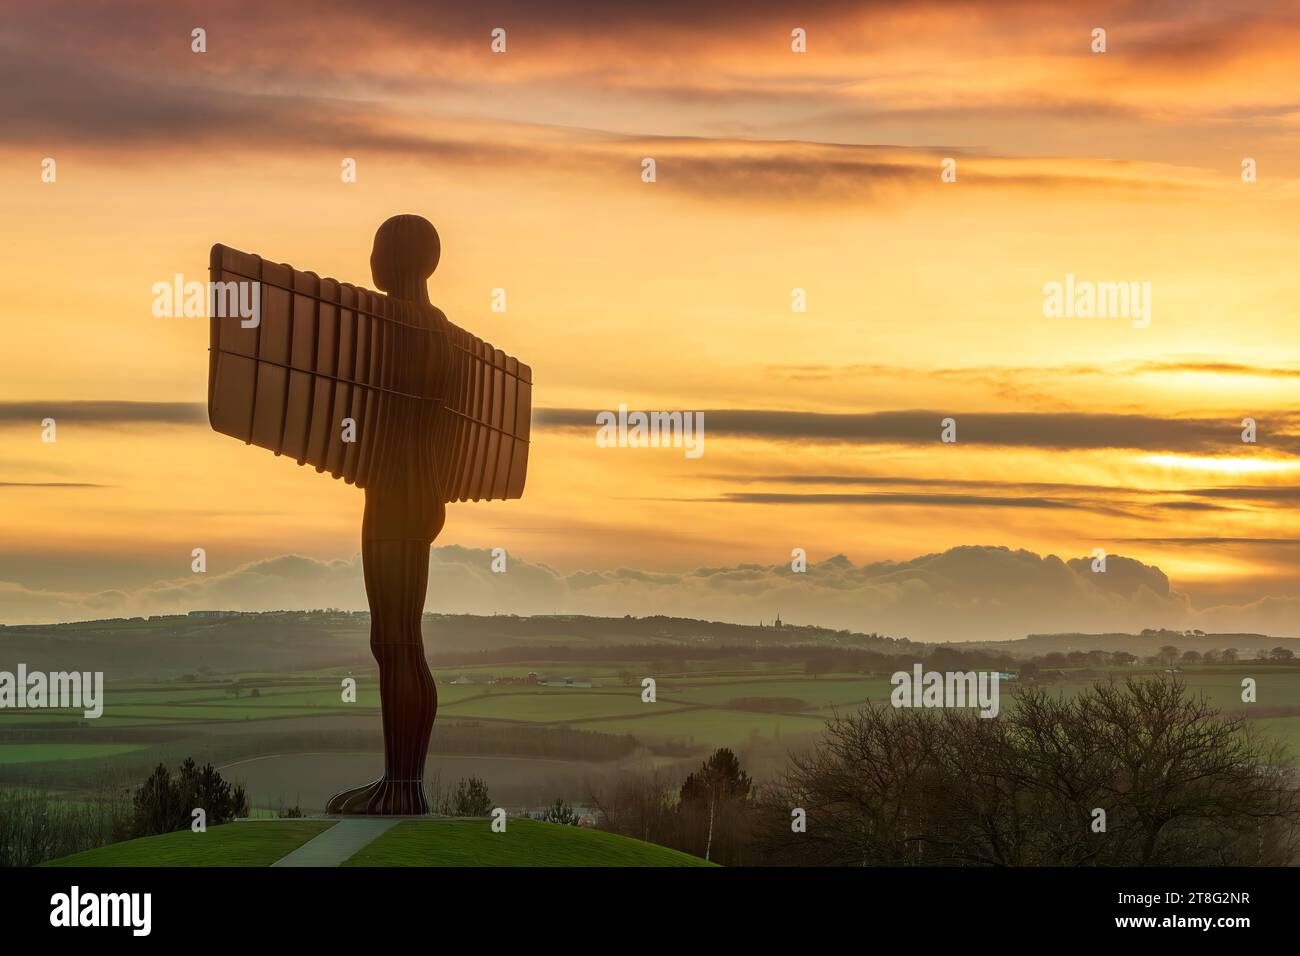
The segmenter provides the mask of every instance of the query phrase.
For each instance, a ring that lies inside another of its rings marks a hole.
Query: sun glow
[[[1284,461],[1269,459],[1179,455],[1173,454],[1155,454],[1142,456],[1141,460],[1146,463],[1171,468],[1215,473],[1227,475],[1288,473],[1300,470],[1300,461]]]

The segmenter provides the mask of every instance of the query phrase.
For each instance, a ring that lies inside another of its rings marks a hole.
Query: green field
[[[345,862],[343,866],[550,867],[590,866],[603,867],[649,867],[706,866],[714,865],[689,854],[605,832],[528,820],[508,820],[505,833],[492,833],[489,820],[409,821],[400,823]]]
[[[1221,666],[1187,668],[1179,675],[1191,693],[1205,696],[1211,705],[1225,711],[1240,711],[1249,716],[1251,710],[1282,707],[1300,708],[1300,669],[1265,665],[1237,664],[1227,671]],[[1126,676],[1148,677],[1162,673],[1161,669],[1149,667],[1107,669],[1103,677],[1077,678],[1067,671],[1065,679],[1047,684],[1048,690],[1073,693],[1107,677],[1122,681]],[[1257,702],[1250,704],[1242,703],[1242,678],[1251,677],[1256,681]]]
[[[339,682],[299,682],[257,687],[259,696],[252,696],[250,687],[245,687],[238,697],[224,693],[222,687],[194,687],[175,684],[110,686],[106,692],[105,711],[99,719],[87,720],[80,711],[60,710],[15,710],[6,714],[6,726],[88,727],[92,728],[147,726],[176,722],[240,721],[320,715],[345,715],[379,711],[379,694],[376,678],[358,678],[356,701],[343,702]],[[464,700],[502,692],[487,685],[459,685],[439,684],[438,689],[440,706],[454,705]]]
[[[613,734],[632,734],[651,743],[671,740],[691,742],[706,747],[730,746],[743,748],[744,743],[756,735],[772,739],[818,732],[825,728],[825,718],[801,715],[767,714],[701,708],[666,713],[638,719],[604,720],[581,724],[584,729]]]
[[[654,704],[642,703],[639,688],[622,692],[602,692],[594,689],[571,692],[545,688],[535,689],[522,689],[518,692],[499,690],[495,693],[448,706],[439,703],[440,713],[460,718],[481,718],[550,723],[586,720],[595,718],[641,716],[660,710],[665,712],[678,709],[681,705],[661,702]]]
[[[760,776],[775,773],[786,749],[803,749],[835,713],[850,713],[867,701],[887,703],[891,689],[888,676],[833,673],[810,676],[802,665],[741,665],[726,659],[709,670],[705,661],[675,662],[669,672],[657,673],[657,702],[642,702],[640,681],[649,666],[543,661],[439,669],[439,726],[469,728],[456,745],[448,735],[443,756],[513,757],[558,761],[554,773],[524,760],[513,766],[492,762],[494,791],[509,807],[538,809],[561,795],[572,802],[582,800],[582,780],[607,772],[607,763],[641,752],[659,761],[697,761],[716,747],[730,747],[747,760],[761,752]],[[307,812],[324,808],[317,790],[332,790],[337,775],[374,773],[370,765],[330,763],[321,753],[375,753],[379,750],[377,677],[357,667],[358,702],[342,703],[338,671],[239,675],[239,695],[231,693],[235,677],[108,684],[103,718],[89,721],[75,711],[12,711],[5,714],[0,741],[0,784],[64,791],[90,790],[100,773],[121,771],[128,784],[137,784],[159,761],[174,767],[187,755],[247,775],[255,808],[290,806],[300,797]],[[1300,667],[1244,663],[1184,667],[1181,680],[1221,710],[1252,717],[1252,726],[1279,739],[1300,758]],[[1067,668],[1042,683],[1049,693],[1071,695],[1099,680],[1163,673],[1164,667],[1144,665],[1089,673]],[[611,735],[598,741],[601,752],[524,742],[522,735],[553,731]],[[527,676],[531,672],[548,679],[585,678],[595,682],[591,688],[544,687],[536,684],[489,684],[492,678]],[[1240,700],[1243,676],[1257,680],[1258,702],[1246,705]],[[1003,683],[1003,707],[1018,689],[1028,684]],[[452,786],[472,768],[462,763],[445,785]],[[441,766],[437,732],[429,772]],[[468,674],[481,683],[451,684],[450,680]],[[493,733],[497,744],[469,751],[466,744],[477,747]],[[303,753],[321,758],[302,763]]]
[[[0,743],[0,765],[72,760],[98,759],[145,749],[145,744],[97,744],[39,743],[35,744],[19,743]]]
[[[54,860],[42,865],[77,867],[250,867],[269,866],[333,825],[333,821],[310,821],[304,820],[228,824],[212,827],[202,834],[187,830],[118,843]]]
[[[887,678],[874,676],[811,679],[800,676],[777,680],[743,680],[729,679],[725,681],[702,683],[673,683],[660,688],[660,697],[713,706],[721,706],[740,698],[794,698],[806,703],[805,709],[815,709],[833,706],[846,707],[860,704],[869,699],[877,701],[887,700],[891,688]]]
[[[813,679],[799,667],[758,666],[704,671],[698,661],[682,673],[659,676],[657,703],[642,703],[639,675],[645,667],[536,662],[513,665],[452,668],[439,673],[439,719],[575,728],[598,732],[633,735],[647,742],[694,740],[702,746],[739,745],[757,735],[771,738],[814,731],[835,712],[850,712],[867,701],[886,702],[892,687],[885,675],[825,674]],[[141,749],[149,744],[124,743],[96,732],[122,731],[149,740],[149,733],[187,733],[188,725],[235,724],[274,727],[274,720],[337,716],[377,717],[379,702],[375,675],[359,671],[356,703],[343,703],[337,677],[312,674],[242,675],[239,697],[227,692],[232,682],[220,681],[109,685],[103,718],[91,721],[74,711],[14,711],[6,714],[4,727],[26,732],[26,737],[0,746],[0,766],[106,758]],[[1300,668],[1241,664],[1233,666],[1191,666],[1180,675],[1194,693],[1203,693],[1215,707],[1248,715],[1258,711],[1261,723],[1295,745],[1300,743],[1300,686]],[[484,681],[494,677],[523,676],[533,671],[546,677],[581,676],[595,681],[593,688],[559,688],[519,684],[450,684],[450,678],[469,673]],[[1045,685],[1050,692],[1072,694],[1096,680],[1159,673],[1161,667],[1114,668],[1090,677],[1069,669]],[[1247,675],[1258,681],[1258,703],[1242,704],[1240,681]],[[1003,684],[1003,695],[1014,693],[1019,684]],[[86,744],[66,743],[70,731]],[[46,744],[36,735],[51,734]]]
[[[1274,739],[1279,741],[1287,747],[1291,761],[1300,760],[1300,717],[1286,717],[1284,718],[1263,718],[1251,722],[1253,727],[1262,733]]]

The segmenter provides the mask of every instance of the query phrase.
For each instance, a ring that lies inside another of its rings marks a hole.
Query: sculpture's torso
[[[404,335],[400,352],[396,357],[395,392],[381,393],[379,421],[385,431],[377,444],[379,459],[367,486],[362,539],[410,540],[431,543],[446,520],[443,496],[437,485],[433,439],[438,402],[430,400],[434,393],[429,391],[445,382],[450,349],[443,313],[430,305],[407,309],[404,318],[423,327],[422,333]]]

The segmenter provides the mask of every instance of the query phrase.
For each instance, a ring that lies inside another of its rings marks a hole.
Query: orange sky
[[[746,564],[781,565],[798,546],[813,560],[900,561],[962,545],[1001,545],[1074,559],[1099,548],[1157,566],[1199,606],[1300,596],[1292,489],[1300,468],[1297,244],[1300,20],[1282,5],[1009,4],[733,5],[707,15],[678,2],[615,13],[574,3],[538,11],[523,3],[436,12],[397,3],[382,17],[354,4],[323,4],[305,24],[258,4],[94,5],[5,15],[0,190],[5,200],[0,418],[0,621],[91,615],[101,596],[187,576],[192,547],[207,548],[211,575],[286,553],[349,560],[358,549],[361,493],[181,418],[206,396],[206,320],[151,316],[152,285],[177,273],[202,281],[214,241],[365,286],[374,227],[397,211],[424,214],[440,229],[444,253],[429,294],[451,319],[533,365],[537,416],[525,499],[454,507],[440,543],[506,550],[561,572],[624,567],[667,572]],[[619,408],[705,410],[706,452],[595,447],[594,413]],[[1066,278],[1151,283],[1150,327],[1119,318],[1044,318],[1043,285]],[[41,442],[43,408],[60,420],[57,443]],[[939,419],[957,419],[958,443],[939,443]],[[1260,423],[1256,446],[1239,441],[1245,416]],[[207,53],[190,52],[192,27],[207,29]],[[1090,52],[1092,28],[1107,29],[1107,53]],[[339,181],[344,157],[357,159],[358,182]],[[807,53],[790,51],[792,28],[807,29]],[[507,52],[491,53],[489,32],[507,29]],[[41,182],[42,158],[57,160],[57,182]],[[492,289],[507,290],[507,312],[489,310]],[[656,159],[657,182],[641,182],[642,158]],[[943,159],[956,159],[957,182],[940,181]],[[1245,157],[1257,161],[1258,182],[1241,182]],[[807,312],[790,311],[794,287],[806,290]],[[113,411],[102,402],[164,403]]]

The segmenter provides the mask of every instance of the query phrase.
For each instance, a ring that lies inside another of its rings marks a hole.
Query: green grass
[[[820,679],[796,678],[781,680],[760,680],[713,682],[702,684],[672,684],[659,687],[659,696],[694,703],[716,706],[723,706],[733,699],[746,697],[795,698],[802,700],[811,708],[826,707],[836,705],[843,708],[862,703],[869,698],[876,701],[887,701],[891,687],[887,678],[861,676],[855,679]]]
[[[42,710],[38,711],[14,711],[4,717],[4,727],[8,729],[16,727],[33,728],[40,730],[70,728],[97,729],[147,726],[165,724],[173,722],[165,718],[148,718],[129,716],[105,715],[93,720],[85,719],[81,712]]]
[[[707,861],[671,849],[606,832],[521,819],[508,820],[505,833],[493,833],[489,819],[460,821],[408,821],[398,824],[345,862],[343,866],[415,866],[548,867],[592,866],[612,867],[711,866]]]
[[[112,744],[104,743],[75,744],[53,743],[17,744],[0,744],[0,765],[6,765],[109,757],[120,754],[145,749],[145,744]]]
[[[320,715],[326,713],[346,713],[347,711],[319,708],[282,706],[258,706],[259,702],[245,699],[238,702],[233,701],[228,705],[183,705],[173,706],[163,705],[155,707],[132,705],[113,712],[118,716],[178,722],[237,720]],[[359,705],[340,705],[357,707],[356,713],[373,712],[375,708],[365,708]]]
[[[259,688],[259,697],[253,697],[246,686],[238,698],[225,694],[223,686],[191,687],[176,684],[154,685],[134,685],[117,689],[110,687],[106,695],[104,716],[94,720],[86,720],[80,711],[57,711],[45,710],[15,711],[6,717],[7,726],[76,726],[84,720],[89,728],[139,726],[196,721],[256,720],[283,717],[353,714],[377,711],[380,703],[377,682],[363,680],[358,688],[356,701],[348,704],[342,701],[338,684],[288,683]],[[484,686],[438,686],[440,705],[448,705],[487,693],[490,689]]]
[[[185,830],[159,836],[141,838],[75,854],[42,864],[46,866],[93,867],[253,867],[270,865],[333,825],[333,821],[278,821],[227,824],[210,828],[204,834]]]
[[[635,671],[639,667],[589,662],[558,662],[538,661],[524,664],[475,664],[451,666],[435,666],[433,669],[439,681],[439,688],[441,693],[442,681],[452,679],[460,675],[503,677],[524,677],[534,672],[543,678],[561,679],[565,677],[614,678],[623,670]]]
[[[825,728],[825,718],[799,715],[772,714],[710,709],[694,709],[660,713],[638,719],[616,719],[587,722],[578,725],[581,729],[613,734],[632,734],[643,740],[689,739],[708,746],[740,745],[755,733],[771,739],[790,735],[820,732]]]
[[[1248,717],[1252,708],[1300,707],[1300,672],[1263,664],[1258,665],[1246,664],[1233,665],[1231,672],[1202,672],[1188,670],[1178,675],[1193,696],[1204,695],[1211,705],[1225,711],[1241,711]],[[1043,685],[1049,692],[1073,695],[1097,682],[1112,678],[1121,683],[1126,676],[1146,678],[1157,676],[1163,671],[1158,668],[1133,668],[1128,670],[1110,669],[1101,677],[1080,679],[1072,676],[1058,682],[1047,682]],[[1241,680],[1247,677],[1256,679],[1257,699],[1255,704],[1244,704],[1241,699]]]
[[[1263,718],[1251,721],[1250,725],[1257,731],[1281,743],[1287,747],[1292,760],[1300,759],[1300,717],[1290,717],[1286,718]]]
[[[499,689],[493,694],[445,706],[440,702],[439,713],[460,718],[492,718],[528,722],[549,723],[597,718],[643,716],[656,707],[671,710],[681,706],[667,703],[647,704],[642,702],[639,688],[616,692],[604,692],[594,689],[571,691],[552,689],[513,692]]]
[[[348,860],[344,866],[512,866],[545,867],[589,866],[638,867],[713,865],[688,854],[614,834],[523,819],[509,819],[505,833],[493,833],[489,819],[444,821],[440,820],[402,822]],[[123,842],[46,862],[45,866],[72,867],[247,867],[271,865],[333,825],[332,821],[284,821],[225,824],[197,834],[188,830]]]

